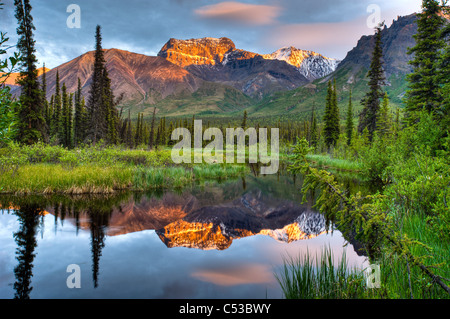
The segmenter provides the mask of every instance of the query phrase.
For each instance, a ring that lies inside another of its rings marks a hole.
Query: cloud
[[[202,18],[218,20],[225,22],[230,22],[239,23],[247,25],[256,25],[254,26],[270,25],[276,23],[276,19],[281,13],[281,7],[268,5],[262,5],[248,4],[237,2],[223,2],[212,5],[209,5],[201,7],[195,10],[195,14]]]
[[[237,266],[224,265],[221,267],[214,267],[215,269],[205,269],[197,271],[191,274],[194,278],[204,281],[213,283],[222,286],[232,286],[246,284],[253,284],[270,283],[274,281],[273,275],[268,266],[259,264],[248,264]]]

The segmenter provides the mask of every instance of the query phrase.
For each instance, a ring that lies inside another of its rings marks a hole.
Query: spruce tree
[[[173,123],[174,122],[170,121],[169,126],[169,132],[167,133],[168,135],[166,139],[167,141],[167,145],[170,146],[174,145],[175,143],[176,142],[171,139],[172,132],[173,132],[175,128]]]
[[[108,113],[108,99],[105,95],[106,91],[104,86],[105,82],[105,64],[104,53],[102,47],[101,27],[98,25],[96,28],[96,48],[94,56],[94,65],[92,77],[92,81],[89,94],[87,106],[88,112],[88,125],[86,138],[91,141],[94,145],[101,139],[107,138],[108,130],[108,125],[107,121]]]
[[[43,65],[42,83],[41,85],[42,95],[42,99],[44,107],[44,116],[46,124],[48,131],[47,133],[50,135],[51,120],[51,112],[49,102],[48,102],[46,97],[47,93],[47,88],[46,73],[45,62]]]
[[[441,87],[441,94],[440,94],[443,98],[440,108],[436,112],[436,116],[445,134],[450,126],[450,23],[447,23],[440,33],[440,38],[445,42],[445,47],[439,62],[439,83]],[[445,13],[450,14],[450,6],[444,6],[443,9]]]
[[[155,121],[156,107],[154,107],[153,112],[151,125],[149,139],[149,150],[151,150],[153,149],[154,141],[154,129]],[[187,126],[187,120],[185,120],[185,129]]]
[[[378,122],[378,126],[377,130],[382,138],[387,138],[390,136],[391,130],[392,125],[389,113],[389,99],[387,93],[384,94],[383,100],[381,104],[380,112]]]
[[[138,112],[138,117],[136,127],[135,135],[134,139],[135,141],[135,145],[137,146],[141,144],[142,140],[141,131],[142,133],[141,126],[142,125],[141,116],[143,114],[139,113]]]
[[[385,77],[383,67],[382,37],[382,29],[385,23],[381,23],[376,29],[375,34],[375,46],[373,51],[370,69],[368,73],[369,83],[369,91],[362,100],[361,103],[363,106],[360,116],[358,130],[361,134],[366,127],[368,131],[369,142],[373,140],[373,135],[377,128],[377,122],[380,106],[380,99],[385,95],[382,87],[385,83]]]
[[[119,118],[118,112],[116,108],[116,103],[114,99],[114,95],[111,86],[111,81],[108,74],[106,67],[104,67],[103,72],[103,81],[102,79],[103,90],[102,101],[106,116],[105,120],[107,128],[106,134],[104,138],[111,144],[117,144],[118,140]]]
[[[415,56],[409,63],[413,66],[413,72],[407,76],[409,87],[406,93],[406,120],[408,125],[412,125],[418,121],[420,111],[424,110],[431,114],[435,114],[442,102],[442,95],[440,91],[438,65],[442,50],[444,46],[444,41],[440,33],[444,25],[445,21],[441,14],[442,9],[439,3],[435,0],[423,0],[422,5],[422,12],[417,14],[417,18],[418,32],[414,36],[416,43],[414,47],[409,49],[408,53]]]
[[[54,96],[53,93],[50,99],[48,111],[49,125],[49,131],[50,137],[49,135],[50,140],[53,136],[52,133],[54,131],[52,131],[54,111]]]
[[[248,111],[244,110],[243,119],[241,126],[244,130],[246,129],[247,125],[247,112]]]
[[[65,83],[63,83],[62,90],[62,105],[58,136],[59,138],[60,144],[64,146],[65,147],[69,147],[68,142],[69,138],[68,134],[69,120],[69,97]]]
[[[313,109],[312,116],[311,124],[310,141],[310,145],[313,147],[317,147],[319,137],[318,135],[317,122],[315,112]]]
[[[83,130],[84,132],[84,112],[82,102],[82,90],[81,81],[79,77],[78,79],[77,90],[75,94],[75,98],[74,105],[75,103],[74,125],[74,146],[77,147],[83,141],[84,137]]]
[[[19,38],[18,40],[17,47],[22,56],[20,63],[21,70],[19,79],[17,83],[21,86],[20,105],[17,115],[19,120],[17,126],[18,129],[17,136],[18,141],[27,144],[32,144],[40,141],[48,142],[48,128],[45,120],[42,93],[38,80],[38,74],[36,66],[37,62],[34,37],[33,32],[35,29],[31,12],[32,7],[29,0],[14,0],[15,9],[15,16],[18,22],[17,34]]]
[[[158,149],[158,145],[162,144],[161,143],[161,133],[160,126],[158,126],[156,137],[155,143],[155,147],[156,151]]]
[[[333,127],[333,143],[335,146],[339,138],[340,132],[340,118],[338,104],[337,92],[337,88],[336,79],[334,79],[333,89],[332,100],[332,118],[331,122]]]
[[[128,110],[127,130],[126,133],[126,142],[129,148],[132,149],[133,147],[132,129],[132,125],[131,120],[130,110]]]
[[[69,96],[69,100],[67,114],[67,119],[66,138],[66,143],[68,148],[72,148],[73,146],[73,116],[74,118],[73,111],[73,104],[74,94],[70,92]]]
[[[334,86],[330,80],[328,84],[325,112],[324,119],[324,136],[325,144],[329,150],[331,146],[335,146],[339,137],[340,131],[340,124],[339,111],[337,103],[337,94],[336,81],[334,81]]]
[[[329,150],[330,147],[333,143],[333,135],[332,114],[333,110],[332,109],[332,97],[333,93],[332,82],[330,81],[329,80],[328,85],[326,101],[325,112],[323,120],[324,124],[324,128],[323,131],[325,144]]]
[[[54,137],[58,138],[59,134],[60,127],[61,107],[60,83],[59,75],[59,71],[57,69],[56,78],[56,86],[53,104],[53,112],[51,129],[51,133],[52,137]]]
[[[349,102],[347,111],[346,126],[346,131],[347,145],[350,146],[352,141],[353,131],[354,127],[353,116],[352,97],[352,93],[350,89]]]

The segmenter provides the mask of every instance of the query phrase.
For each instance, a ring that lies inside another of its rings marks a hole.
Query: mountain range
[[[188,115],[241,114],[242,109],[248,109],[250,116],[269,116],[274,115],[301,116],[309,113],[313,104],[317,104],[319,112],[325,99],[327,80],[336,79],[338,85],[339,103],[344,105],[351,89],[356,100],[362,98],[366,89],[366,77],[374,44],[374,35],[362,37],[342,61],[326,57],[316,52],[289,47],[282,48],[270,54],[260,54],[239,49],[235,45],[232,40],[225,37],[181,40],[177,39],[169,39],[156,56],[148,56],[117,49],[104,50],[106,64],[115,95],[125,94],[121,104],[125,109],[129,108],[134,115],[140,112],[150,116],[156,106],[158,115]],[[394,105],[399,105],[406,88],[405,76],[411,71],[407,50],[415,44],[413,36],[417,31],[416,16],[413,14],[396,19],[389,28],[385,27],[382,33],[384,64],[387,81],[386,89]],[[60,81],[66,84],[68,92],[75,92],[79,77],[83,87],[83,95],[87,96],[92,78],[94,52],[90,51],[47,72],[47,99],[55,92],[56,72],[59,72]],[[13,86],[13,94],[18,94],[20,88]]]

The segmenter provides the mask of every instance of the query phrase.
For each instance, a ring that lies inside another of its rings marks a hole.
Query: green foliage
[[[18,120],[16,110],[19,106],[18,102],[13,100],[9,87],[0,87],[0,147],[4,146],[4,145],[13,140],[17,132],[16,126]]]
[[[336,182],[333,175],[325,171],[312,168],[307,160],[307,155],[312,149],[308,147],[307,140],[298,140],[291,158],[293,163],[288,170],[295,174],[301,173],[305,175],[302,187],[303,199],[307,200],[306,195],[310,192],[321,191],[314,206],[322,212],[329,219],[337,224],[346,237],[356,233],[356,237],[364,245],[370,258],[378,260],[387,254],[393,254],[405,259],[408,264],[419,269],[422,274],[428,278],[430,283],[436,283],[450,295],[450,289],[440,278],[430,271],[430,267],[436,267],[436,265],[427,265],[427,255],[416,254],[415,246],[427,250],[427,246],[409,236],[412,232],[405,233],[401,223],[399,223],[398,205],[403,208],[401,201],[396,201],[390,192],[366,196],[361,196],[361,194],[347,195],[343,187]],[[438,197],[442,197],[442,205],[437,205],[442,209],[449,209],[446,205],[449,180],[442,177],[440,182],[430,178],[430,183],[433,183],[433,187],[442,187],[444,194],[437,194]],[[439,218],[446,218],[449,214],[439,211]],[[439,266],[448,269],[448,260]],[[414,188],[406,192],[414,195]],[[430,203],[431,198],[425,198],[425,202]],[[394,165],[401,165],[398,161]],[[400,194],[401,199],[405,194]],[[417,182],[423,184],[423,180]],[[449,170],[447,165],[447,175]]]
[[[0,148],[14,139],[17,133],[17,128],[18,120],[17,111],[21,105],[18,102],[14,100],[10,92],[10,88],[3,85],[6,80],[15,69],[20,60],[20,55],[16,52],[10,58],[0,59]],[[6,35],[6,33],[0,32],[0,57],[7,53],[7,42],[9,39]],[[2,5],[0,2],[0,10]]]
[[[372,144],[368,143],[361,147],[359,155],[362,165],[361,174],[372,182],[380,184],[387,184],[391,182],[391,177],[386,169],[391,165],[395,159],[393,155],[395,152],[395,146],[388,142],[379,135],[375,134]]]
[[[377,130],[378,134],[383,138],[389,138],[391,137],[392,129],[392,121],[389,108],[389,98],[387,94],[385,92],[381,105],[378,119]]]
[[[440,58],[444,45],[444,41],[440,33],[446,21],[441,14],[442,8],[439,2],[435,0],[423,0],[422,5],[423,11],[417,14],[418,18],[417,22],[418,28],[418,32],[414,37],[416,41],[416,45],[407,52],[414,55],[410,63],[413,67],[413,72],[408,76],[409,88],[406,94],[406,112],[408,124],[411,125],[417,121],[418,116],[417,112],[426,111],[431,114],[435,114],[440,107],[442,100],[442,96],[440,92],[440,80],[441,75],[438,69]]]

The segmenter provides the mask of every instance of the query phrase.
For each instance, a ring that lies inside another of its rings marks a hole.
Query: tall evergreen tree
[[[450,23],[447,23],[445,27],[441,30],[440,38],[445,42],[445,47],[443,53],[439,62],[439,83],[441,87],[441,91],[440,95],[444,98],[443,99],[441,106],[436,112],[436,116],[442,127],[444,132],[450,127]],[[443,11],[450,17],[450,7],[446,5],[443,7]]]
[[[112,97],[112,93],[108,87],[110,83],[105,65],[104,53],[102,47],[101,27],[98,25],[96,28],[96,48],[94,56],[94,65],[92,79],[92,83],[90,89],[87,106],[88,114],[88,125],[86,137],[89,140],[94,144],[101,139],[106,140],[111,137],[111,123],[107,120],[111,120]]]
[[[312,147],[316,147],[318,143],[319,136],[318,134],[317,121],[315,111],[313,107],[311,123],[310,138],[310,144]]]
[[[317,119],[315,115],[316,114],[314,114],[312,126],[311,135],[311,145],[315,147],[317,147],[317,146],[319,139],[319,135],[317,123]]]
[[[332,83],[330,80],[328,83],[328,85],[326,101],[324,119],[323,117],[324,127],[323,131],[325,144],[326,145],[328,149],[333,143],[333,131],[332,133],[333,126],[331,122],[332,122],[332,96],[333,92]]]
[[[246,129],[247,125],[247,112],[248,111],[244,110],[243,119],[241,126],[244,130]]]
[[[347,111],[346,126],[346,131],[347,145],[351,145],[353,133],[354,126],[353,117],[352,95],[352,93],[350,89],[349,102]]]
[[[45,62],[43,65],[42,84],[41,83],[42,96],[43,106],[44,112],[44,116],[47,128],[47,134],[50,135],[51,119],[51,112],[49,103],[46,98],[47,94],[47,86],[46,75],[46,71]]]
[[[118,140],[119,118],[118,112],[116,108],[116,103],[113,92],[111,88],[111,81],[109,77],[106,67],[103,70],[103,81],[102,79],[103,87],[103,93],[102,100],[105,111],[106,116],[105,120],[107,128],[105,139],[111,144],[117,144]]]
[[[149,139],[149,150],[151,150],[153,149],[154,141],[154,129],[155,123],[156,107],[154,107],[153,112],[151,125]],[[187,126],[187,120],[185,120],[185,129]]]
[[[142,143],[142,134],[141,136],[142,131],[141,126],[142,126],[142,122],[141,117],[142,113],[138,113],[138,117],[136,127],[135,136],[134,138],[136,147]]]
[[[51,130],[51,135],[54,137],[58,137],[60,129],[61,106],[61,100],[60,85],[59,72],[57,69],[56,78],[56,85],[54,98],[53,105],[53,112]]]
[[[53,125],[54,107],[54,95],[52,95],[50,99],[48,111],[49,125],[49,129],[50,139],[53,135]]]
[[[169,131],[168,131],[166,139],[168,147],[169,146],[171,146],[175,144],[175,140],[174,142],[171,138],[172,133],[175,129],[174,125],[172,121],[170,121],[169,126]]]
[[[15,14],[18,24],[17,33],[19,37],[17,47],[22,56],[20,64],[21,70],[18,83],[21,87],[20,104],[18,115],[19,120],[17,138],[21,143],[31,144],[40,141],[48,142],[48,128],[46,124],[44,113],[44,106],[42,96],[42,92],[37,78],[38,76],[36,65],[37,61],[35,54],[35,42],[33,32],[35,29],[31,12],[32,8],[29,0],[15,0],[14,4],[16,8]]]
[[[58,134],[60,142],[64,147],[70,147],[70,134],[69,130],[70,124],[69,125],[70,119],[70,112],[69,108],[70,108],[69,94],[67,93],[67,89],[65,83],[63,83],[62,90],[62,105],[60,122],[59,127],[59,134]]]
[[[133,148],[132,128],[131,118],[130,111],[129,109],[128,111],[127,129],[126,132],[126,142],[129,148]]]
[[[158,149],[158,145],[162,144],[161,143],[161,133],[160,126],[159,125],[157,131],[156,135],[155,146],[156,151]]]
[[[444,41],[440,33],[444,25],[445,21],[441,14],[442,9],[439,3],[435,0],[423,0],[422,5],[422,12],[417,14],[418,33],[414,36],[416,43],[414,47],[409,49],[408,54],[414,54],[414,58],[409,62],[413,67],[413,72],[408,75],[409,88],[406,93],[406,119],[408,126],[417,122],[419,112],[425,110],[429,113],[435,114],[442,102],[442,95],[440,91],[438,65],[439,59],[444,45]]]
[[[339,140],[340,130],[340,117],[338,105],[337,88],[336,79],[334,79],[333,89],[332,102],[332,114],[333,134],[333,144],[336,145],[338,138]]]
[[[73,116],[74,118],[73,110],[73,106],[74,94],[70,92],[69,96],[69,100],[67,114],[67,122],[66,135],[67,147],[72,148],[73,146]]]
[[[381,137],[385,138],[390,136],[392,126],[392,122],[390,118],[389,105],[389,99],[387,93],[384,94],[383,100],[381,104],[380,112],[378,122],[378,126],[377,130],[379,133]]]
[[[382,87],[385,83],[385,76],[383,68],[382,34],[382,29],[385,23],[381,23],[376,29],[375,34],[375,45],[373,53],[369,73],[368,71],[369,85],[369,91],[362,100],[361,103],[363,106],[360,116],[358,130],[361,134],[367,127],[369,136],[369,141],[373,140],[373,134],[377,128],[377,122],[380,105],[380,99],[385,95]]]
[[[336,82],[334,79],[334,86],[330,80],[328,83],[328,87],[327,94],[325,111],[324,120],[324,136],[325,144],[329,150],[330,146],[335,146],[339,137],[340,131],[340,124],[339,111],[337,103],[337,89]]]
[[[75,106],[74,121],[74,146],[76,147],[83,141],[84,137],[84,112],[82,102],[82,90],[81,81],[79,77],[78,79],[77,90],[75,94],[74,102]]]

